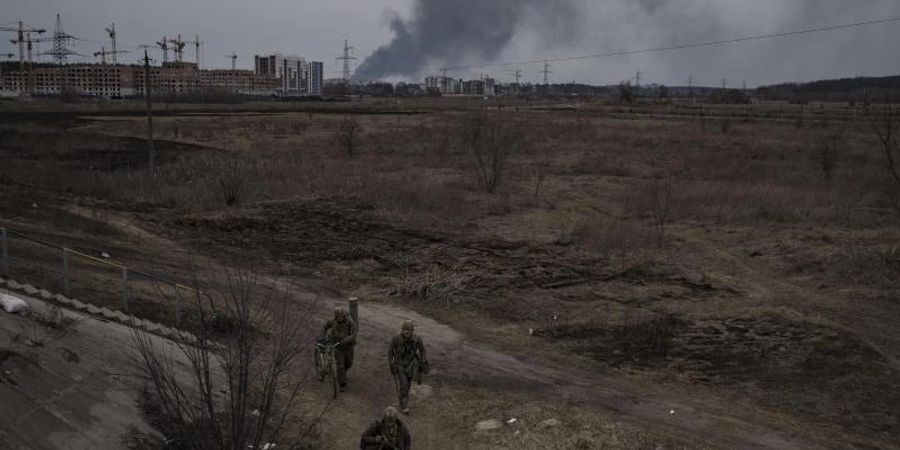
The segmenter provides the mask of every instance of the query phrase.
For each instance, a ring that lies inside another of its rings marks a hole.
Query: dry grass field
[[[342,104],[164,108],[155,120],[158,170],[150,171],[140,108],[79,105],[54,111],[0,104],[0,224],[93,252],[108,251],[117,259],[186,278],[188,254],[286,279],[336,298],[359,296],[368,304],[419,315],[518,361],[553,366],[558,373],[533,389],[522,380],[499,383],[476,361],[437,372],[431,415],[410,418],[432,448],[652,448],[741,447],[752,443],[771,447],[899,448],[900,437],[900,191],[886,167],[884,151],[863,110],[842,104],[681,105],[677,104],[611,105],[591,102],[376,100]],[[663,424],[631,403],[554,389],[596,375],[632,398],[687,402],[710,417],[727,417],[754,425],[729,429],[688,417]],[[345,401],[361,415],[323,417],[323,446],[354,445],[338,431],[342,420],[363,423],[389,392]],[[490,418],[524,418],[521,430],[507,424],[498,432],[474,432],[474,422]],[[142,308],[166,321],[147,290]],[[560,418],[562,428],[538,426],[546,418]],[[26,265],[18,266],[23,278],[40,276]],[[103,276],[96,275],[89,289],[102,290]]]

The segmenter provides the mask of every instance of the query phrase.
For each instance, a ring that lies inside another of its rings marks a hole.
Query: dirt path
[[[497,397],[509,393],[524,393],[534,399],[555,404],[561,403],[599,411],[643,428],[723,448],[766,448],[781,449],[828,448],[828,442],[814,443],[813,436],[796,434],[774,420],[766,421],[745,411],[712,401],[688,398],[678,392],[664,393],[659,387],[643,386],[613,372],[601,373],[556,366],[537,357],[532,361],[519,359],[490,346],[474,342],[453,328],[411,311],[393,305],[365,302],[360,305],[360,343],[357,347],[356,363],[350,374],[350,389],[331,405],[323,420],[324,438],[336,448],[355,448],[360,431],[386,406],[396,401],[393,385],[385,362],[388,342],[404,320],[413,320],[428,347],[433,370],[426,382],[464,392],[467,386],[490,389]],[[426,449],[462,448],[454,438],[454,427],[432,420],[428,414],[441,406],[415,399],[413,415],[407,419]],[[314,292],[308,285],[292,280],[290,284],[296,301],[317,301],[321,307],[316,322],[320,324],[343,299],[335,293]],[[184,251],[179,244],[149,232],[122,215],[114,215],[107,220],[122,231],[166,249]],[[456,424],[457,433],[460,425],[471,431],[475,423]]]
[[[605,410],[628,422],[644,427],[726,448],[770,448],[779,449],[824,448],[808,441],[809,437],[793,435],[774,426],[755,424],[719,411],[712,411],[689,399],[650,397],[637,385],[613,374],[601,374],[547,366],[536,362],[524,361],[484,345],[472,342],[454,329],[411,311],[385,304],[363,303],[360,307],[360,343],[357,347],[357,366],[352,370],[350,380],[358,386],[363,381],[366,385],[365,392],[353,387],[335,407],[352,406],[354,412],[345,413],[334,412],[325,419],[335,425],[353,423],[363,427],[372,417],[366,417],[360,422],[355,411],[376,411],[395,401],[389,373],[384,362],[387,343],[405,319],[417,323],[417,331],[427,344],[434,369],[430,377],[444,383],[492,387],[500,396],[506,391],[528,391],[537,398],[552,402],[564,402]],[[338,448],[350,448],[357,436],[338,439]],[[414,414],[410,424],[421,428],[429,419]],[[341,303],[338,299],[321,299],[323,305],[336,306]],[[448,436],[443,442],[452,442],[452,436]],[[450,446],[428,448],[457,448]]]

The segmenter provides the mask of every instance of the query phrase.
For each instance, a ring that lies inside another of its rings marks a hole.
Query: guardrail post
[[[348,307],[349,313],[354,322],[359,326],[358,307],[358,297],[350,297],[348,301]]]
[[[122,300],[124,311],[127,312],[129,311],[128,302],[129,298],[128,285],[128,269],[123,267],[122,272]]]
[[[8,234],[6,228],[0,228],[0,270],[4,277],[9,277],[9,267],[8,238]]]
[[[69,250],[63,247],[62,252],[62,277],[63,293],[66,297],[70,296],[69,283]]]

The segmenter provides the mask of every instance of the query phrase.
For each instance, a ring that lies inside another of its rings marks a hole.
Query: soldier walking
[[[341,392],[346,391],[347,381],[347,371],[352,367],[354,358],[354,349],[358,330],[355,323],[346,310],[342,308],[337,308],[334,314],[334,318],[328,321],[324,327],[323,334],[331,345],[336,345],[335,352],[335,356],[337,368],[337,376]]]
[[[411,450],[411,436],[407,428],[399,418],[397,410],[392,407],[387,407],[384,411],[382,419],[374,421],[363,434],[361,438],[360,445],[360,450]]]
[[[400,407],[405,415],[409,413],[409,393],[412,381],[416,378],[421,385],[421,375],[429,373],[429,365],[426,355],[425,347],[421,338],[414,334],[414,325],[410,320],[403,324],[401,333],[392,338],[388,355],[388,362],[398,390]]]

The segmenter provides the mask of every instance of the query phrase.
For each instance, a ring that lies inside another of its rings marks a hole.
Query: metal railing
[[[173,319],[176,327],[180,326],[181,318],[180,291],[203,294],[195,289],[149,271],[133,268],[40,239],[20,231],[0,226],[0,273],[6,278],[22,276],[18,281],[35,284],[38,288],[59,289],[64,296],[72,298],[77,286],[82,288],[79,301],[112,309],[118,309],[130,315],[142,316],[140,309],[135,307],[135,299],[153,308],[144,311],[157,311],[161,298],[166,298],[160,286],[171,288],[174,292],[173,305],[174,318],[144,317],[160,322],[166,322]],[[22,256],[14,256],[13,238],[32,247],[30,251],[21,248]],[[92,281],[88,282],[72,275],[80,261],[83,272],[82,277]],[[109,280],[118,279],[118,286],[110,286]],[[48,250],[58,256],[43,254],[39,250]],[[152,283],[152,290],[141,284]],[[102,270],[118,272],[103,274]],[[118,306],[112,298],[118,296]],[[57,269],[47,268],[55,264]],[[58,269],[58,275],[52,275]]]

